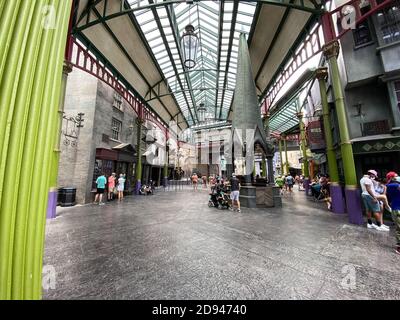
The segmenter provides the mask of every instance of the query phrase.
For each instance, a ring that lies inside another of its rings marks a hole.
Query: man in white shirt
[[[380,231],[389,231],[386,226],[381,225],[380,219],[381,209],[380,205],[375,193],[374,188],[373,180],[377,177],[377,172],[374,170],[369,170],[363,177],[360,181],[360,185],[362,190],[362,194],[361,194],[364,205],[366,209],[367,217],[368,221],[367,228],[371,229],[373,228]],[[376,225],[372,223],[372,213],[376,221]]]

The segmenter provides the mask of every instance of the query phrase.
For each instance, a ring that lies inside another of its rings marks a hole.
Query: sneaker
[[[371,224],[367,223],[367,228],[370,229],[376,229],[379,227],[377,225],[373,223]]]
[[[396,253],[400,255],[400,246],[398,246],[395,250]]]
[[[390,230],[388,229],[387,229],[381,225],[382,226],[377,227],[376,230],[380,231],[384,231],[387,232]]]
[[[99,205],[105,205],[105,203],[101,202],[103,203],[99,203]]]
[[[239,209],[236,211],[240,213],[242,211]]]
[[[390,230],[389,226],[385,225],[386,224],[381,224],[381,227],[387,229],[389,231]]]

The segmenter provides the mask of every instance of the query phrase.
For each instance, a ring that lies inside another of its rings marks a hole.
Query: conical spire
[[[258,98],[256,92],[256,88],[252,72],[249,51],[246,39],[245,34],[241,32],[239,43],[237,75],[236,76],[236,85],[234,94],[233,109],[233,116],[232,129],[242,129],[243,134],[242,136],[245,140],[245,131],[248,129],[254,129],[254,143],[258,142],[267,154],[267,141],[265,131],[264,132],[261,116],[260,109],[258,105]]]

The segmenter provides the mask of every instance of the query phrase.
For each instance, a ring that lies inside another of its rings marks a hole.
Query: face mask
[[[400,183],[400,177],[398,176],[394,178],[395,181]]]

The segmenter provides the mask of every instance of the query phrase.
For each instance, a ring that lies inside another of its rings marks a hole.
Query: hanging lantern
[[[196,64],[196,60],[197,52],[199,44],[199,40],[197,36],[194,32],[194,27],[190,24],[185,27],[185,31],[182,36],[181,40],[181,44],[183,52],[183,54],[184,66],[189,69],[194,67]]]
[[[200,103],[199,107],[197,109],[198,114],[199,122],[204,122],[205,120],[205,116],[206,108],[204,104],[205,103]]]

